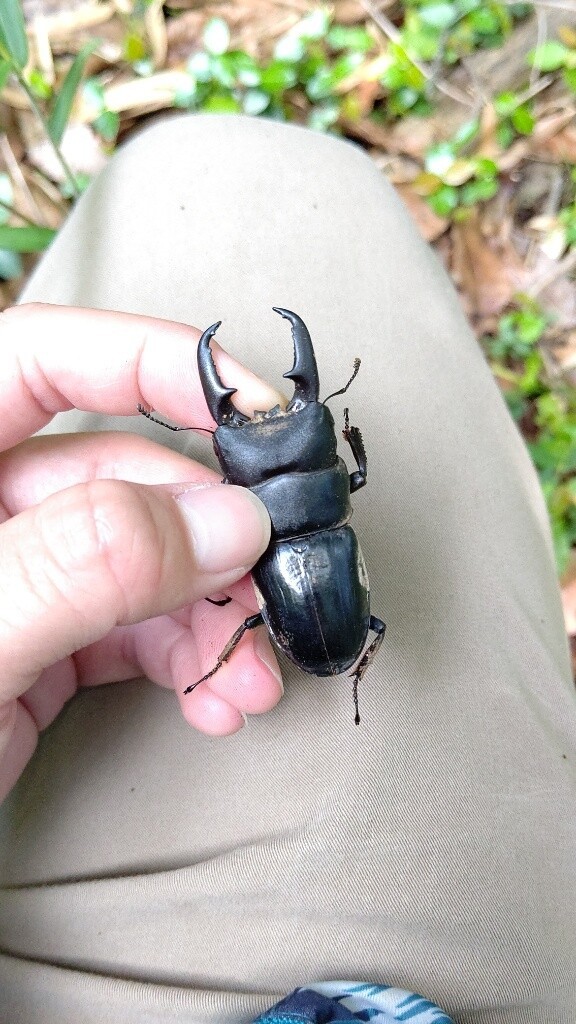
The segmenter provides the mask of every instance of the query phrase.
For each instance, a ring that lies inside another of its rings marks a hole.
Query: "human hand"
[[[246,634],[230,662],[186,697],[181,691],[209,670],[232,633],[257,607],[248,571],[269,544],[270,524],[266,509],[247,489],[220,484],[218,475],[186,457],[136,435],[120,432],[30,436],[46,425],[57,412],[74,408],[111,415],[134,415],[138,403],[158,409],[178,423],[207,428],[213,427],[198,378],[196,352],[199,331],[183,325],[126,314],[31,304],[0,313],[0,768],[0,799],[9,791],[31,756],[40,730],[47,727],[78,688],[146,676],[159,684],[176,690],[186,720],[201,731],[214,735],[234,734],[244,723],[244,713],[262,713],[277,704],[282,692],[279,669],[265,630]],[[213,343],[214,356],[221,378],[238,386],[235,403],[246,412],[275,405],[281,397]],[[226,607],[216,607],[202,599],[223,592],[233,599]]]

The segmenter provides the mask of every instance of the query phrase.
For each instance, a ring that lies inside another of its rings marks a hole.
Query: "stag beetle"
[[[298,314],[275,306],[273,310],[291,323],[295,364],[283,377],[294,381],[294,394],[285,410],[278,405],[267,412],[255,411],[252,419],[239,411],[231,400],[237,389],[223,386],[211,355],[210,342],[221,322],[215,323],[201,335],[198,347],[198,371],[208,407],[217,427],[213,435],[214,450],[224,474],[224,482],[248,487],[263,501],[271,517],[272,531],[270,544],[252,570],[260,612],[247,618],[230,639],[211,670],[185,690],[186,695],[211,676],[229,659],[245,632],[264,623],[279,648],[302,670],[318,676],[338,675],[358,662],[352,674],[356,725],[360,722],[358,707],[358,685],[383,641],[386,625],[370,613],[368,576],[357,538],[349,523],[352,513],[350,494],[365,485],[367,478],[367,457],[359,428],[350,425],[346,408],[343,435],[349,444],[358,468],[351,474],[338,454],[334,419],[325,401],[346,391],[357,374],[361,361],[355,360],[354,371],[346,386],[320,403],[317,365],[309,332]],[[140,405],[139,412],[173,430],[180,429],[155,418]],[[376,636],[362,654],[370,630]],[[229,598],[211,603],[228,604]]]

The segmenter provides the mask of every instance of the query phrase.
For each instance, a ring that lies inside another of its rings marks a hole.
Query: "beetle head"
[[[311,403],[317,403],[319,395],[319,380],[315,356],[310,336],[306,326],[298,315],[286,309],[273,306],[273,310],[291,323],[294,348],[294,363],[292,369],[283,375],[287,378],[294,382],[294,394],[285,412],[296,411]],[[212,357],[210,342],[221,323],[221,320],[210,327],[202,334],[198,346],[198,362],[199,374],[205,397],[212,417],[219,426],[226,424],[238,426],[250,421],[250,417],[246,416],[236,408],[231,400],[237,389],[225,387],[220,379]],[[278,407],[265,415],[273,416],[282,412]]]

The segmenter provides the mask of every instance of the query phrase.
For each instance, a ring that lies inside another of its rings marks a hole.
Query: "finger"
[[[73,408],[116,415],[133,415],[139,403],[159,410],[179,424],[210,427],[211,422],[199,380],[196,359],[199,330],[182,324],[129,314],[37,304],[12,308],[0,314],[0,401],[4,447],[10,447],[47,424],[55,413]],[[235,400],[241,410],[251,414],[255,408],[268,409],[284,398],[214,344],[214,358],[224,383],[239,390]]]
[[[99,479],[116,479],[149,484],[172,483],[219,483],[221,476],[184,455],[172,451],[145,438],[121,432],[99,432],[99,433],[47,435],[30,438],[5,452],[0,452],[0,500],[9,514],[14,515],[33,505],[37,505],[50,495],[73,485]]]
[[[64,659],[46,669],[20,699],[40,732],[50,724],[79,687],[89,687],[147,676],[153,682],[176,691],[180,698],[190,680],[201,677],[212,650],[219,651],[237,627],[253,609],[234,602],[226,611],[200,602],[195,614],[189,607],[180,611],[177,616],[162,615],[134,625],[117,627],[104,638],[80,650],[72,657]],[[277,704],[283,692],[279,668],[265,631],[261,629],[256,636],[247,637],[239,658],[234,660],[230,672],[224,672],[211,689],[224,703],[211,705],[209,720],[204,720],[203,703],[192,702],[189,696],[182,703],[189,721],[201,731],[214,735],[228,735],[231,721],[237,731],[238,716],[230,716],[229,706],[242,713],[262,714]],[[223,716],[216,713],[219,706],[224,708]]]
[[[4,582],[0,598],[0,703],[24,693],[43,669],[81,648],[107,635],[114,626],[140,621],[190,603],[226,587],[242,577],[267,546],[270,532],[269,518],[260,502],[247,490],[231,486],[189,488],[171,493],[166,489],[106,480],[74,486],[19,514],[0,526],[0,575]]]
[[[176,687],[185,718],[197,728],[203,729],[204,690],[208,689],[234,707],[247,714],[260,714],[268,711],[277,704],[283,693],[281,674],[264,625],[254,631],[246,632],[230,657],[211,678],[188,694],[182,692],[216,666],[218,657],[238,628],[253,611],[234,602],[224,608],[218,608],[204,603],[196,604],[190,611],[190,628],[196,640],[197,657],[194,666],[184,660],[182,664],[174,667],[174,679],[184,684]]]
[[[194,693],[184,696],[183,692],[190,683],[201,677],[250,610],[234,602],[223,609],[201,602],[185,612],[186,622],[171,616],[160,616],[132,626],[122,627],[104,640],[79,652],[75,658],[80,684],[85,685],[145,674],[151,680],[166,687],[175,689],[186,719],[199,730],[214,735],[229,734],[229,712],[219,719],[211,702],[209,720],[205,719],[205,702],[194,698]],[[223,701],[241,713],[260,714],[268,711],[278,703],[283,693],[280,671],[264,630],[261,636],[247,636],[225,672],[217,672],[218,682],[211,690]]]

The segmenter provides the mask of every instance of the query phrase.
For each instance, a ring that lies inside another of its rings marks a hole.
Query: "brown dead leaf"
[[[413,116],[402,118],[387,130],[387,147],[390,152],[405,154],[421,162],[426,151],[436,139],[435,127],[432,119]]]
[[[168,19],[167,28],[168,53],[167,62],[169,66],[183,62],[200,46],[202,29],[205,22],[205,14],[199,10],[189,10],[175,18]]]
[[[439,238],[446,230],[450,221],[438,216],[424,199],[420,196],[407,184],[401,184],[396,186],[397,191],[408,209],[422,237],[427,241],[432,242]]]
[[[75,174],[86,174],[91,177],[100,172],[108,160],[101,140],[89,125],[76,122],[67,126],[59,148],[64,156],[68,165]],[[59,183],[65,181],[65,174],[62,166],[55,153],[52,144],[45,138],[40,138],[28,146],[28,158],[32,164],[52,181]]]
[[[550,313],[557,328],[572,328],[576,323],[576,291],[572,277],[576,264],[576,251],[571,249],[559,260],[550,259],[541,248],[536,247],[531,260],[525,270],[523,290],[538,300],[543,309]]]
[[[576,388],[576,329],[566,332],[560,332],[548,338],[546,345],[541,349],[546,365],[547,372],[552,379],[560,377],[570,385]],[[575,567],[575,579],[576,577],[576,565]]]
[[[349,120],[343,117],[339,123],[347,136],[355,139],[377,149],[388,152],[394,151],[389,148],[389,134],[388,129],[378,124],[367,118],[362,118],[358,120]]]
[[[484,234],[478,212],[474,210],[467,220],[454,225],[452,230],[453,246],[452,270],[456,280],[467,296],[471,315],[484,317],[498,313],[508,305],[514,293],[519,290],[524,273],[521,261],[514,247],[500,235],[492,236]]]
[[[533,149],[534,155],[539,157],[545,159],[576,164],[576,124],[571,123],[551,137],[543,141],[539,140]]]
[[[334,21],[340,24],[351,25],[366,21],[366,10],[363,4],[355,0],[337,0],[332,5],[334,12]],[[381,4],[381,8],[387,5]]]
[[[574,550],[569,560],[568,565],[561,578],[561,586],[562,602],[566,627],[568,634],[572,636],[576,636],[576,550]]]

